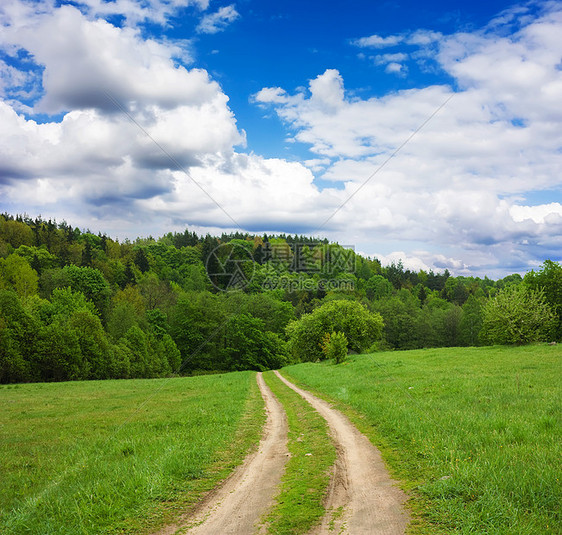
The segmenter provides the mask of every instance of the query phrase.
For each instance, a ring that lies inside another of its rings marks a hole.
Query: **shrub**
[[[339,332],[326,333],[323,338],[322,345],[322,351],[327,359],[333,359],[338,364],[346,360],[347,356],[348,342],[347,338],[343,332],[337,331]]]
[[[497,296],[489,301],[484,308],[484,315],[481,336],[484,341],[493,344],[515,344],[519,345],[546,340],[552,335],[557,323],[556,317],[546,302],[542,291],[535,291],[522,284],[515,286],[509,286],[498,292]]]
[[[289,323],[286,330],[292,355],[296,360],[305,361],[314,361],[323,359],[325,356],[322,351],[322,341],[325,333],[340,332],[345,335],[350,349],[356,352],[361,352],[371,347],[373,343],[382,337],[383,321],[379,313],[371,313],[358,302],[339,300],[328,302],[316,309],[312,313],[303,315],[300,319]]]

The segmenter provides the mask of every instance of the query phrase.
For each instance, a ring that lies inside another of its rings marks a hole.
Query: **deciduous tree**
[[[520,345],[533,342],[549,340],[556,325],[556,317],[547,303],[542,290],[537,291],[520,284],[508,286],[498,292],[495,298],[490,299],[484,308],[482,334],[483,340],[492,344],[515,344]]]

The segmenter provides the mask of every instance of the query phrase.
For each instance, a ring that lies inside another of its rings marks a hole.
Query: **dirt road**
[[[277,372],[275,372],[280,379],[313,406],[328,423],[337,451],[337,460],[334,469],[326,507],[328,513],[323,520],[322,524],[311,532],[315,535],[325,534],[374,535],[403,535],[410,518],[403,507],[407,497],[395,484],[385,467],[379,452],[363,434],[341,413],[333,408],[326,402],[301,389],[288,381]],[[343,514],[329,514],[339,509]]]
[[[383,463],[379,452],[342,413],[332,408],[329,404],[293,384],[275,372],[282,381],[312,405],[327,422],[337,451],[337,458],[333,471],[326,506],[327,512],[321,524],[311,531],[309,535],[403,535],[410,518],[403,507],[407,497],[390,477]],[[249,535],[265,533],[266,529],[259,521],[272,504],[281,479],[288,456],[287,443],[287,422],[285,412],[258,372],[257,381],[266,405],[267,417],[263,436],[257,452],[251,454],[226,482],[207,497],[195,515],[161,531],[155,535],[172,535],[179,531],[193,535]]]
[[[288,457],[287,442],[287,421],[285,411],[264,381],[260,373],[257,373],[257,381],[266,407],[267,417],[263,435],[257,451],[249,455],[241,466],[214,492],[209,495],[194,517],[162,530],[156,535],[171,535],[187,525],[195,526],[185,531],[180,532],[192,535],[248,535],[265,532],[264,528],[260,529],[257,525],[263,514],[267,512],[277,491]]]

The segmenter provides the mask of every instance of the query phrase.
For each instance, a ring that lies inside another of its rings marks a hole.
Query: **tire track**
[[[337,451],[337,459],[334,467],[326,504],[327,513],[319,526],[311,531],[311,535],[338,534],[361,535],[403,535],[410,519],[404,507],[407,497],[396,485],[385,467],[378,449],[340,412],[332,408],[329,403],[316,397],[288,381],[276,371],[276,375],[289,387],[300,395],[317,410],[328,423]]]
[[[264,400],[267,416],[263,434],[257,451],[247,456],[245,460],[223,484],[207,496],[194,516],[183,523],[169,526],[156,535],[171,535],[179,531],[192,535],[248,535],[256,533],[265,533],[265,526],[259,526],[260,519],[270,508],[279,485],[288,458],[287,439],[288,429],[286,416],[283,407],[265,383],[261,373],[257,373],[257,382]]]

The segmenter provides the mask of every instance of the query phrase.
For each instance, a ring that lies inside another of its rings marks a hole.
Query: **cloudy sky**
[[[562,2],[440,2],[349,0],[345,2],[236,0],[123,0],[43,1],[3,0],[0,5],[0,211],[40,215],[120,238],[153,235],[188,228],[202,233],[236,229],[309,234],[328,237],[387,262],[400,259],[409,267],[497,277],[534,268],[547,258],[562,260]]]

